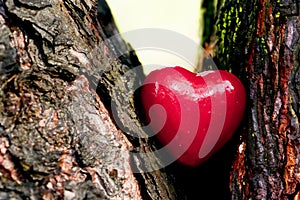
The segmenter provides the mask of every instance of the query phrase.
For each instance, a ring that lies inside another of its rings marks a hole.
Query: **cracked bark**
[[[0,0],[0,143],[0,199],[7,199],[133,199],[183,199],[184,197],[175,187],[174,180],[169,172],[163,169],[145,173],[133,173],[134,171],[155,169],[159,162],[155,155],[146,152],[155,151],[153,143],[142,129],[135,106],[133,88],[143,80],[144,76],[141,70],[129,71],[140,64],[131,47],[118,36],[111,40],[106,39],[118,33],[111,14],[105,1],[45,0],[34,1],[10,0]],[[131,161],[130,151],[145,152],[144,157],[139,157],[141,165]],[[112,118],[112,108],[118,111],[117,119]],[[123,131],[139,134],[138,138],[133,137]],[[130,73],[130,76],[122,77],[124,73]],[[116,126],[116,120],[120,123],[122,127]]]
[[[243,0],[238,2],[224,1],[218,17],[218,34],[219,39],[216,52],[216,63],[225,69],[229,69],[243,80],[248,92],[248,109],[243,128],[240,132],[240,137],[236,147],[236,156],[231,169],[229,186],[231,193],[231,199],[300,199],[300,180],[299,176],[300,168],[300,159],[299,98],[299,21],[299,2],[295,0],[272,1],[268,0]]]

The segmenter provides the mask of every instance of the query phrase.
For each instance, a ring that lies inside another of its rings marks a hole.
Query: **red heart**
[[[195,166],[200,164],[207,160],[210,156],[218,150],[233,136],[241,121],[245,110],[246,98],[245,90],[242,84],[238,78],[229,72],[221,70],[216,70],[208,71],[197,74],[191,72],[181,67],[168,67],[158,70],[152,71],[146,78],[141,89],[141,99],[146,115],[146,119],[158,139],[171,155],[181,163],[190,166]]]

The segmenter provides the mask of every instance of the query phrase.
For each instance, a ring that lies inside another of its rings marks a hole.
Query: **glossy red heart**
[[[240,80],[235,76],[227,71],[219,70],[208,71],[197,74],[191,72],[181,67],[168,67],[158,70],[152,71],[146,78],[141,89],[141,98],[143,107],[146,114],[146,120],[160,142],[177,161],[185,165],[192,166],[196,166],[204,162],[214,153],[230,140],[241,122],[245,110],[246,98],[245,90]]]

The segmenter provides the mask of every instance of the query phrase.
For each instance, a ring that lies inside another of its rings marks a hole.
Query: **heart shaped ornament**
[[[183,68],[177,66],[175,67],[168,67],[150,72],[144,81],[141,91],[141,99],[145,114],[146,121],[151,128],[152,132],[175,160],[184,165],[191,166],[197,166],[205,161],[231,139],[242,119],[245,111],[246,99],[246,95],[245,90],[240,80],[235,76],[227,71],[219,70],[208,71],[197,74],[191,72]]]

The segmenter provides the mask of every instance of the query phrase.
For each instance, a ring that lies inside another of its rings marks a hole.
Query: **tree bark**
[[[299,38],[299,2],[295,0],[274,1],[270,0],[245,0],[235,1],[225,0],[218,16],[217,30],[218,41],[215,59],[219,67],[233,72],[243,80],[248,94],[248,108],[243,125],[239,133],[240,137],[236,145],[236,155],[232,165],[229,185],[231,193],[229,198],[234,199],[300,199],[300,179],[299,175],[300,169],[300,145],[299,118],[300,114],[299,103],[300,92],[299,87],[299,51],[300,47]]]
[[[248,99],[245,118],[234,138],[220,151],[207,162],[195,169],[189,169],[174,165],[155,171],[160,161],[153,153],[158,145],[143,131],[138,114],[138,106],[134,96],[134,89],[144,78],[143,72],[135,68],[141,64],[131,48],[118,33],[109,9],[105,1],[44,0],[40,1],[0,0],[0,190],[1,199],[158,199],[185,199],[201,198],[209,195],[213,199],[222,197],[232,199],[300,199],[299,173],[300,169],[299,126],[300,107],[299,66],[299,3],[295,0],[284,0],[280,1],[260,0],[219,1],[217,9],[216,32],[206,31],[205,40],[209,44],[217,40],[214,59],[220,69],[228,70],[240,77],[247,89]],[[132,157],[130,152],[144,152],[143,157]],[[191,180],[197,180],[197,185],[193,184]],[[133,132],[140,137],[132,137]],[[123,76],[129,72],[131,76]]]
[[[165,169],[155,170],[159,162],[158,158],[149,152],[155,151],[155,141],[151,141],[141,127],[140,119],[138,118],[133,90],[144,79],[142,70],[136,70],[127,77],[122,76],[140,64],[129,44],[125,43],[119,35],[108,6],[104,0],[95,1],[55,0],[24,1],[20,0],[0,0],[0,142],[0,199],[164,199],[184,199],[181,190],[177,189],[171,173]],[[144,157],[139,157],[139,163],[131,161],[138,158],[131,157],[131,151],[145,152]],[[112,115],[113,108],[118,111],[116,120]],[[133,137],[128,133],[135,133],[140,137]]]

